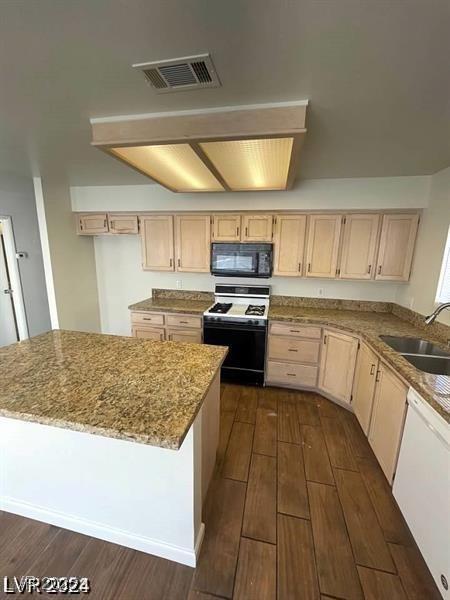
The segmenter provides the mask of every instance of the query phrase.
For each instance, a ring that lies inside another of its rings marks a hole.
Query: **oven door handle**
[[[224,330],[232,332],[233,331],[238,331],[259,332],[262,334],[266,334],[266,326],[254,326],[244,325],[242,326],[234,324],[232,325],[225,325],[211,324],[207,323],[209,324],[204,324],[204,330]]]

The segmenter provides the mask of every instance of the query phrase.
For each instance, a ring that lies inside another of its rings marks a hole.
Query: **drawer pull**
[[[371,367],[370,371],[370,375],[373,375],[375,371],[375,364],[372,364]]]
[[[379,370],[377,370],[376,378],[375,381],[378,382],[380,381],[381,371]]]
[[[151,317],[143,317],[143,320],[147,321],[151,321],[154,319]]]
[[[300,330],[296,330],[290,329],[289,331],[292,333],[300,333]]]
[[[292,377],[296,377],[296,374],[288,373],[286,373],[287,375]]]
[[[289,352],[298,352],[298,350],[296,349],[288,349]]]
[[[180,320],[179,323],[182,324],[189,324],[188,321],[186,321]]]

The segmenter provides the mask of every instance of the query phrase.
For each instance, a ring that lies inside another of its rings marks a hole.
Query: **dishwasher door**
[[[450,427],[426,402],[411,389],[408,394],[408,409],[393,488],[393,493],[443,598],[450,599],[450,505]]]

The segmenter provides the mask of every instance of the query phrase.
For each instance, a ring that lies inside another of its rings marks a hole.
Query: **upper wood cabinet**
[[[118,214],[108,214],[108,220],[109,232],[113,234],[138,234],[138,218],[136,215]]]
[[[395,472],[403,429],[407,405],[407,386],[387,367],[381,363],[377,372],[375,393],[368,439],[371,446],[389,483],[392,483]]]
[[[271,242],[272,238],[273,216],[271,215],[258,214],[250,215],[244,214],[242,217],[242,235],[241,237],[242,241],[255,242]]]
[[[101,213],[97,214],[91,213],[86,214],[78,214],[76,224],[77,222],[77,233],[80,235],[92,235],[104,233],[108,233],[108,221],[106,213]]]
[[[351,214],[344,217],[341,258],[339,269],[339,274],[340,278],[354,279],[371,279],[375,271],[376,251],[380,218],[379,214]]]
[[[174,271],[174,250],[173,217],[170,215],[153,215],[140,218],[142,253],[142,266],[144,270],[165,271]]]
[[[352,404],[354,412],[365,434],[368,435],[371,417],[378,365],[378,357],[367,345],[362,343],[358,354],[353,391],[353,395]]]
[[[409,279],[414,248],[419,219],[419,214],[406,214],[385,214],[383,217],[376,273],[375,278],[378,280],[385,280],[406,281]]]
[[[319,388],[334,398],[346,403],[350,403],[351,399],[352,389],[358,345],[358,340],[350,336],[330,330],[324,330],[320,367]]]
[[[274,270],[272,274],[282,276],[301,276],[303,272],[305,238],[306,226],[306,215],[278,215],[275,221],[274,248]]]
[[[219,215],[213,215],[212,220],[212,239],[216,242],[239,242],[241,238],[241,215],[237,214],[221,214]]]
[[[177,271],[186,272],[210,272],[210,219],[209,215],[186,215],[175,215],[175,238]]]
[[[342,215],[333,214],[318,214],[308,216],[308,228],[306,254],[306,277],[336,278]]]

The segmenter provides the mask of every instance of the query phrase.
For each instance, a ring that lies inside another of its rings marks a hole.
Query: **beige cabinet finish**
[[[291,363],[284,362],[268,361],[266,377],[268,383],[273,384],[277,384],[290,387],[301,388],[314,388],[317,384],[317,366]]]
[[[136,215],[116,214],[108,215],[108,220],[109,232],[113,234],[137,234],[139,230],[138,225],[138,218]]]
[[[305,238],[306,228],[306,215],[280,215],[276,217],[275,225],[274,246],[274,270],[272,274],[282,276],[301,276],[303,272]]]
[[[285,360],[291,362],[312,363],[316,364],[318,362],[320,349],[320,342],[317,340],[306,340],[288,337],[276,336],[269,336],[268,351],[268,356],[269,360]]]
[[[352,389],[358,345],[358,340],[350,336],[330,330],[324,330],[324,335],[322,347],[319,383],[319,388],[332,397],[342,402],[350,404]]]
[[[137,324],[133,324],[132,329],[132,336],[137,338],[161,341],[165,340],[165,330],[162,328],[156,328],[144,325]]]
[[[339,269],[339,274],[340,278],[353,279],[371,279],[375,271],[376,250],[380,217],[378,214],[351,214],[344,217],[341,257]]]
[[[144,270],[161,271],[174,271],[174,247],[173,224],[173,217],[170,215],[153,215],[151,216],[145,216],[140,218],[141,239],[142,251],[142,266]]]
[[[419,214],[386,214],[383,216],[376,274],[375,279],[380,280],[408,281],[410,274],[411,266],[419,219]]]
[[[93,235],[97,234],[108,233],[108,221],[106,213],[101,213],[97,214],[91,213],[86,214],[77,214],[77,233],[80,235]]]
[[[245,214],[242,217],[242,235],[241,237],[242,241],[251,242],[272,242],[273,215],[257,214],[249,215]]]
[[[332,278],[336,277],[337,266],[342,215],[332,214],[319,214],[308,216],[308,228],[306,254],[306,276],[311,277]]]
[[[321,339],[321,328],[319,327],[298,325],[294,323],[289,323],[271,322],[269,326],[269,333],[272,335],[292,335],[296,337],[308,338]]]
[[[222,214],[218,215],[213,215],[212,220],[212,235],[213,241],[220,242],[239,242],[241,238],[241,215],[237,214]]]
[[[166,323],[168,327],[173,327],[180,328],[178,327],[202,328],[202,317],[200,316],[183,315],[177,314],[172,314],[168,313],[166,316]]]
[[[175,230],[177,265],[176,266],[177,271],[184,272],[210,272],[210,217],[203,215],[175,215]]]
[[[368,439],[370,444],[387,479],[391,485],[395,473],[407,406],[407,386],[387,367],[381,362],[378,370],[373,407]]]
[[[372,411],[378,365],[378,357],[367,345],[363,343],[360,348],[358,354],[353,391],[352,405],[355,414],[365,434],[368,435]]]
[[[160,325],[164,325],[164,316],[163,314],[147,312],[131,312],[131,319],[133,324],[152,325],[150,326]]]
[[[187,328],[183,329],[167,328],[166,331],[166,339],[170,341],[182,342],[189,343],[202,343],[202,334],[201,330],[197,330],[193,329],[191,330]]]

